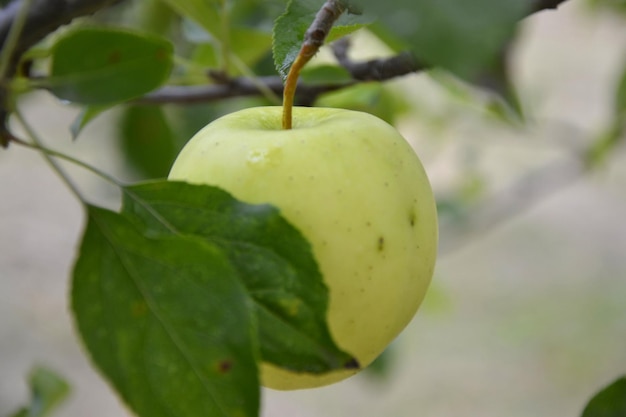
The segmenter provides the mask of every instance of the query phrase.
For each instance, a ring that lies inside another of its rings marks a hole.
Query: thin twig
[[[86,200],[79,189],[62,167],[57,162],[51,155],[45,152],[41,152],[46,161],[57,174],[75,196],[81,203],[86,204]],[[27,134],[39,149],[45,149],[42,142],[36,133],[29,124],[18,109],[15,109],[14,113],[17,119],[25,130]],[[24,144],[25,142],[21,141],[20,143]]]

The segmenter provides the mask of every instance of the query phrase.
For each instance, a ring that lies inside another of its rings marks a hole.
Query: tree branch
[[[259,77],[255,83],[251,78],[243,77],[234,78],[225,83],[202,86],[165,86],[134,101],[138,103],[149,104],[176,103],[181,104],[187,104],[216,101],[227,98],[262,95],[259,84],[264,85],[273,92],[279,95],[283,93],[283,80],[277,76]],[[316,97],[325,92],[337,90],[355,84],[349,81],[341,83],[316,85],[310,85],[303,83],[299,83],[297,89],[296,102],[301,102],[311,97]]]

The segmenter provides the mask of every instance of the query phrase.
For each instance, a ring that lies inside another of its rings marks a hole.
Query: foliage
[[[29,405],[16,412],[12,417],[45,417],[51,415],[54,410],[64,401],[70,392],[70,388],[67,382],[55,372],[47,368],[40,366],[36,366],[31,370],[28,380],[31,393],[31,401]]]
[[[258,415],[260,400],[258,363],[262,360],[293,370],[321,373],[354,365],[349,354],[335,345],[325,322],[328,295],[308,242],[273,207],[243,204],[219,189],[171,182],[156,181],[129,186],[118,184],[124,195],[121,210],[114,212],[84,202],[87,223],[73,273],[72,306],[77,328],[93,360],[118,393],[138,415],[147,417],[204,415],[252,417]],[[117,109],[122,113],[119,134],[125,159],[143,179],[164,178],[183,141],[175,132],[181,131],[175,120],[184,112],[184,123],[198,126],[242,103],[228,100],[246,90],[256,97],[244,105],[277,102],[273,77],[284,76],[298,53],[306,30],[324,2],[320,0],[261,1],[199,0],[162,0],[168,6],[142,10],[162,16],[127,16],[127,10],[114,7],[92,18],[79,19],[58,30],[20,56],[19,65],[3,74],[2,109],[11,114],[20,96],[35,89],[47,89],[60,100],[82,107],[82,112],[71,128],[76,138],[87,124],[108,109]],[[410,51],[418,69],[436,69],[446,74],[438,77],[445,86],[490,85],[505,103],[496,109],[501,113],[517,108],[501,52],[514,40],[517,22],[531,11],[531,3],[517,0],[393,0],[387,1],[359,0],[336,23],[328,41],[339,39],[358,30],[367,30],[386,44],[390,52]],[[381,84],[360,84],[347,65],[335,61],[311,67],[301,79],[312,92],[302,103],[353,108],[373,113],[392,123],[405,105]],[[30,379],[34,402],[14,416],[46,416],[68,392],[67,384],[48,370],[36,369]],[[626,119],[626,68],[616,97],[614,121],[586,155],[590,166],[598,163],[623,136]],[[623,378],[593,399],[583,417],[623,415],[623,407],[612,414],[601,414],[607,403],[618,408],[615,398],[625,398]],[[181,111],[160,103],[196,101],[201,91],[206,101],[218,101],[209,109]],[[442,201],[440,206],[460,217],[455,201]],[[38,147],[37,138],[31,134],[32,146]],[[147,21],[161,22],[158,30]],[[134,0],[143,4],[157,0]],[[4,136],[0,143],[14,140]]]
[[[589,402],[582,413],[582,417],[618,417],[626,415],[626,376],[619,378],[598,392]]]

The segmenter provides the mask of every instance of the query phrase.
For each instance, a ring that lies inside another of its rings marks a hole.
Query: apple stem
[[[302,46],[287,75],[283,92],[283,112],[282,127],[287,130],[292,128],[292,111],[297,84],[300,73],[303,68],[317,52],[324,42],[334,23],[347,8],[347,4],[346,0],[327,0],[322,6],[311,25],[305,33]]]

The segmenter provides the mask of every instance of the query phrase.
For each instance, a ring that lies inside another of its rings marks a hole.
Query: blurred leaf
[[[220,13],[221,13],[222,3],[226,2],[231,3],[227,0],[162,0],[166,3],[180,15],[197,23],[216,39],[221,39],[221,31],[222,29]]]
[[[582,413],[582,417],[622,417],[626,416],[626,376],[623,376],[604,388],[593,397],[589,402]]]
[[[391,0],[383,2],[376,0],[354,0],[366,13],[374,15],[378,20],[377,33],[396,48],[404,47],[411,50],[420,62],[424,62],[431,66],[443,68],[465,79],[470,79],[492,64],[497,55],[507,41],[513,36],[517,22],[524,16],[531,3],[517,0]]]
[[[108,104],[128,100],[142,95],[160,86],[167,78],[172,67],[173,46],[168,41],[154,36],[124,30],[82,27],[67,32],[53,45],[50,77],[41,82],[61,99],[86,104]]]
[[[392,371],[397,355],[395,344],[392,343],[366,368],[364,370],[365,375],[381,381],[387,381]]]
[[[125,108],[119,124],[120,130],[119,138],[121,147],[130,165],[138,171],[145,178],[165,178],[182,145],[175,137],[165,117],[163,109],[157,106],[141,105],[132,105]]]
[[[276,21],[273,32],[273,54],[275,67],[281,77],[285,78],[302,45],[305,33],[314,20],[317,13],[323,4],[325,0],[290,0],[284,13]],[[360,15],[344,12],[333,27],[325,42],[330,42],[355,31],[370,23],[372,19],[366,15]]]
[[[21,409],[16,413],[11,417],[43,417],[47,416],[65,400],[69,394],[70,388],[67,382],[55,372],[44,367],[38,366],[31,371],[28,378],[31,394],[31,402],[29,406]]]
[[[523,121],[524,115],[516,93],[512,87],[506,87],[506,85],[513,85],[506,80],[502,79],[492,78],[491,82],[500,86],[491,85],[487,88],[484,88],[487,82],[485,78],[474,78],[475,84],[464,81],[454,76],[450,73],[439,69],[433,69],[428,72],[431,79],[435,81],[448,93],[456,100],[471,107],[479,106],[491,116],[498,120],[509,124],[516,125]],[[484,72],[483,77],[489,77],[491,76]]]
[[[598,10],[603,11],[607,10],[613,12],[617,12],[626,15],[626,0],[587,0],[587,4],[593,8]]]
[[[246,65],[254,65],[271,49],[272,41],[271,33],[251,28],[242,28],[238,27],[231,30],[230,37],[230,47],[233,53]],[[215,44],[210,36],[199,27],[191,23],[186,24],[188,33],[187,37],[200,44],[195,49],[192,58],[194,62],[202,66],[210,68],[219,66],[219,45]],[[230,76],[242,75],[233,69]]]
[[[308,67],[303,69],[300,75],[300,79],[301,81],[310,85],[319,84],[327,85],[336,84],[342,84],[347,83],[353,80],[351,74],[343,67],[335,65],[316,65],[318,66]]]
[[[112,107],[111,105],[93,105],[89,106],[86,106],[73,121],[70,127],[70,131],[72,135],[72,139],[76,139],[84,127],[102,113]]]
[[[125,216],[89,205],[88,221],[73,274],[72,293],[72,307],[79,331],[94,361],[129,406],[141,417],[202,416],[229,417],[234,416],[257,417],[260,398],[254,346],[254,320],[248,308],[245,291],[224,250],[208,241],[180,235],[156,236],[149,230],[142,231]]]
[[[626,123],[626,65],[624,65],[619,81],[618,81],[614,104],[615,110],[615,118],[620,120],[622,123]]]
[[[157,182],[129,188],[130,195],[124,199],[123,213],[134,216],[154,235],[171,235],[175,229],[178,233],[196,236],[218,245],[228,254],[246,288],[257,317],[261,354],[264,360],[288,369],[316,373],[353,366],[352,358],[337,347],[332,340],[325,320],[328,301],[328,293],[308,243],[299,232],[280,216],[278,210],[268,205],[251,205],[239,202],[219,188],[174,182]]]
[[[372,114],[391,124],[393,124],[397,116],[408,108],[406,100],[399,94],[389,90],[387,86],[381,83],[368,83],[364,84],[360,84],[322,95],[316,102],[316,106],[351,109]]]
[[[626,133],[626,65],[618,81],[614,99],[614,106],[612,118],[607,127],[602,131],[588,149],[586,156],[586,160],[589,166],[597,166],[604,162],[618,144],[622,142]]]

